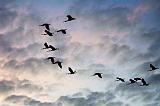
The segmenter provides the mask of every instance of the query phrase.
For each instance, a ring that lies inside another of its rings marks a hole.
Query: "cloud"
[[[142,22],[140,20],[144,14],[150,14],[150,12],[154,12],[159,9],[158,1],[153,1],[141,3],[132,8],[122,5],[115,4],[111,6],[108,5],[108,1],[102,1],[96,0],[92,2],[88,0],[77,0],[68,11],[70,13],[77,18],[73,23],[65,24],[68,28],[67,32],[70,33],[66,36],[58,34],[53,38],[39,35],[44,31],[37,26],[45,21],[51,22],[55,19],[47,20],[42,19],[40,15],[35,13],[31,8],[24,3],[24,5],[15,7],[14,5],[8,7],[9,2],[3,2],[3,6],[0,10],[0,15],[4,21],[0,23],[1,36],[0,34],[0,60],[2,73],[8,72],[14,76],[14,78],[21,79],[16,82],[11,80],[5,80],[6,78],[0,82],[0,93],[11,93],[5,101],[8,105],[41,106],[61,106],[65,105],[82,106],[101,106],[105,105],[118,106],[132,106],[133,101],[137,105],[145,106],[146,105],[158,105],[159,95],[155,93],[159,90],[159,73],[155,72],[152,76],[145,71],[148,70],[150,63],[154,63],[159,67],[160,62],[159,59],[159,28],[149,28]],[[124,84],[115,84],[115,76],[122,76],[126,79],[136,76],[142,76],[152,85],[147,87],[142,87],[135,85],[128,86]],[[62,60],[64,67],[62,72],[57,67],[44,60],[46,57],[55,55],[57,59]],[[48,42],[53,45],[60,48],[60,51],[48,53],[41,50],[44,42]],[[49,96],[60,97],[57,101],[46,102],[35,97],[42,93],[49,94],[44,100],[52,99]],[[84,97],[78,96],[67,96],[67,94],[73,94],[86,88],[92,91]],[[95,72],[104,72],[104,79],[100,80],[93,77],[88,77]],[[66,76],[68,66],[70,66],[78,72],[78,74],[74,76]],[[16,94],[12,95],[11,92],[15,89],[15,83],[19,85],[16,86]],[[156,8],[152,9],[154,4],[156,4]],[[51,28],[54,32],[57,29]],[[100,92],[91,92],[95,90]],[[112,89],[109,93],[108,89]],[[20,93],[21,95],[16,95]],[[15,101],[20,101],[19,103]]]
[[[82,26],[89,30],[92,29],[92,33],[91,30],[88,36],[93,37],[97,35],[98,36],[105,35],[103,34],[108,34],[113,37],[115,37],[115,36],[120,38],[124,36],[129,33],[126,31],[131,30],[128,28],[132,28],[133,25],[128,21],[127,17],[130,12],[132,12],[130,9],[124,6],[108,6],[108,5],[107,1],[100,1],[96,0],[92,2],[91,2],[88,0],[79,1],[81,0],[74,2],[69,11],[72,14],[79,18],[83,23],[84,24],[80,26]],[[97,5],[98,3],[98,7]]]
[[[9,24],[14,20],[15,20],[16,16],[17,16],[17,12],[15,11],[11,11],[8,9],[4,7],[3,6],[0,10],[1,23],[0,24],[0,29],[3,31],[2,29],[5,29],[8,25]]]
[[[3,94],[7,93],[12,92],[10,91],[14,90],[14,83],[12,81],[2,80],[0,82],[0,92],[1,94],[5,93]]]
[[[70,96],[63,96],[59,98],[56,102],[59,103],[63,103],[65,105],[81,106],[97,106],[106,105],[110,105],[119,106],[121,104],[122,106],[122,104],[124,105],[125,103],[122,103],[119,101],[114,101],[116,97],[115,96],[112,92],[107,92],[103,93],[97,92],[90,92],[90,94],[85,97],[75,97],[77,98]]]
[[[31,81],[27,80],[23,79],[25,80],[18,80],[14,81],[10,80],[1,80],[0,83],[0,92],[1,94],[6,93],[10,93],[14,91],[15,90],[21,90],[27,92],[38,92],[43,90],[43,88],[39,85],[33,84]]]
[[[14,104],[18,105],[29,106],[27,105],[32,106],[63,106],[60,104],[56,104],[48,102],[42,102],[31,98],[23,95],[12,95],[8,97],[5,99],[5,102],[7,102],[11,104],[12,105],[13,104],[14,106]]]

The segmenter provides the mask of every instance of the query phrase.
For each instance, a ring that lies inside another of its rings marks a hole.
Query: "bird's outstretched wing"
[[[62,69],[62,63],[60,62],[58,62],[58,66]]]
[[[71,15],[67,15],[68,20],[69,19],[72,19],[72,16]]]
[[[99,76],[97,77],[102,78],[102,75],[100,74],[97,75]]]
[[[66,34],[66,30],[62,30],[62,33],[65,34]]]
[[[50,29],[49,25],[47,25],[45,26],[47,30],[51,30]]]
[[[95,76],[97,74],[95,73],[91,76]]]
[[[56,50],[56,48],[54,46],[50,45],[49,44],[49,48],[53,49],[51,50]]]
[[[155,69],[155,65],[154,67],[151,63],[150,66],[152,69]]]
[[[144,84],[146,84],[146,82],[142,77],[141,82]]]
[[[118,82],[118,80],[124,82],[126,81],[122,78],[118,77],[116,78]]]
[[[73,71],[69,66],[68,69],[70,72],[71,73],[73,73]]]

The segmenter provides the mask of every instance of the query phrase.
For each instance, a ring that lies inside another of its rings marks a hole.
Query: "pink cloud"
[[[133,11],[132,14],[131,13],[128,17],[128,21],[132,23],[133,22],[139,17],[141,16],[151,9],[151,6],[147,4],[142,4],[138,5]]]

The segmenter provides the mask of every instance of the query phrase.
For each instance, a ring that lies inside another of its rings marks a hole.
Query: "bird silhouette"
[[[136,81],[132,79],[129,79],[130,83],[128,84],[136,83]]]
[[[46,33],[41,35],[44,35],[53,36],[54,33],[49,32],[51,31],[45,30],[44,32]]]
[[[44,44],[45,47],[42,49],[48,49],[49,47],[49,46],[46,41]]]
[[[150,84],[148,83],[142,78],[141,80],[142,84],[142,85],[139,86],[148,86]]]
[[[54,61],[55,57],[49,57],[46,59],[51,60],[52,64],[56,64],[55,63]]]
[[[68,66],[68,70],[71,72],[67,74],[75,74],[76,72],[77,71],[73,71],[70,66],[69,68]]]
[[[47,30],[51,30],[50,29],[49,25],[51,24],[45,23],[41,25],[38,26],[44,26]]]
[[[102,74],[104,73],[94,73],[93,76],[99,76],[97,77],[102,78]]]
[[[49,45],[48,48],[52,49],[47,52],[51,51],[55,51],[60,49],[58,48],[53,47],[55,46]]]
[[[66,30],[68,29],[63,29],[55,31],[58,32],[63,32],[61,33],[66,34]]]
[[[141,80],[143,79],[138,77],[137,77],[133,79],[136,81]]]
[[[65,16],[68,18],[66,21],[63,22],[66,22],[71,21],[77,19],[75,18],[74,18],[70,15]]]
[[[152,64],[150,64],[150,66],[151,70],[148,71],[153,71],[158,69],[160,68],[156,67]]]
[[[62,70],[62,62],[58,61],[54,62],[54,64],[58,64],[58,65]]]
[[[116,78],[117,80],[115,81],[119,81],[124,82],[126,81],[122,78],[118,77]]]

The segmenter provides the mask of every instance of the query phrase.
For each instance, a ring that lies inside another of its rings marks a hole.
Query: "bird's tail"
[[[49,50],[46,52],[51,52],[53,50]]]
[[[46,34],[40,34],[43,35],[48,35]]]
[[[49,49],[47,48],[42,48],[42,50],[45,49]]]
[[[126,84],[129,85],[133,83],[131,83]]]

